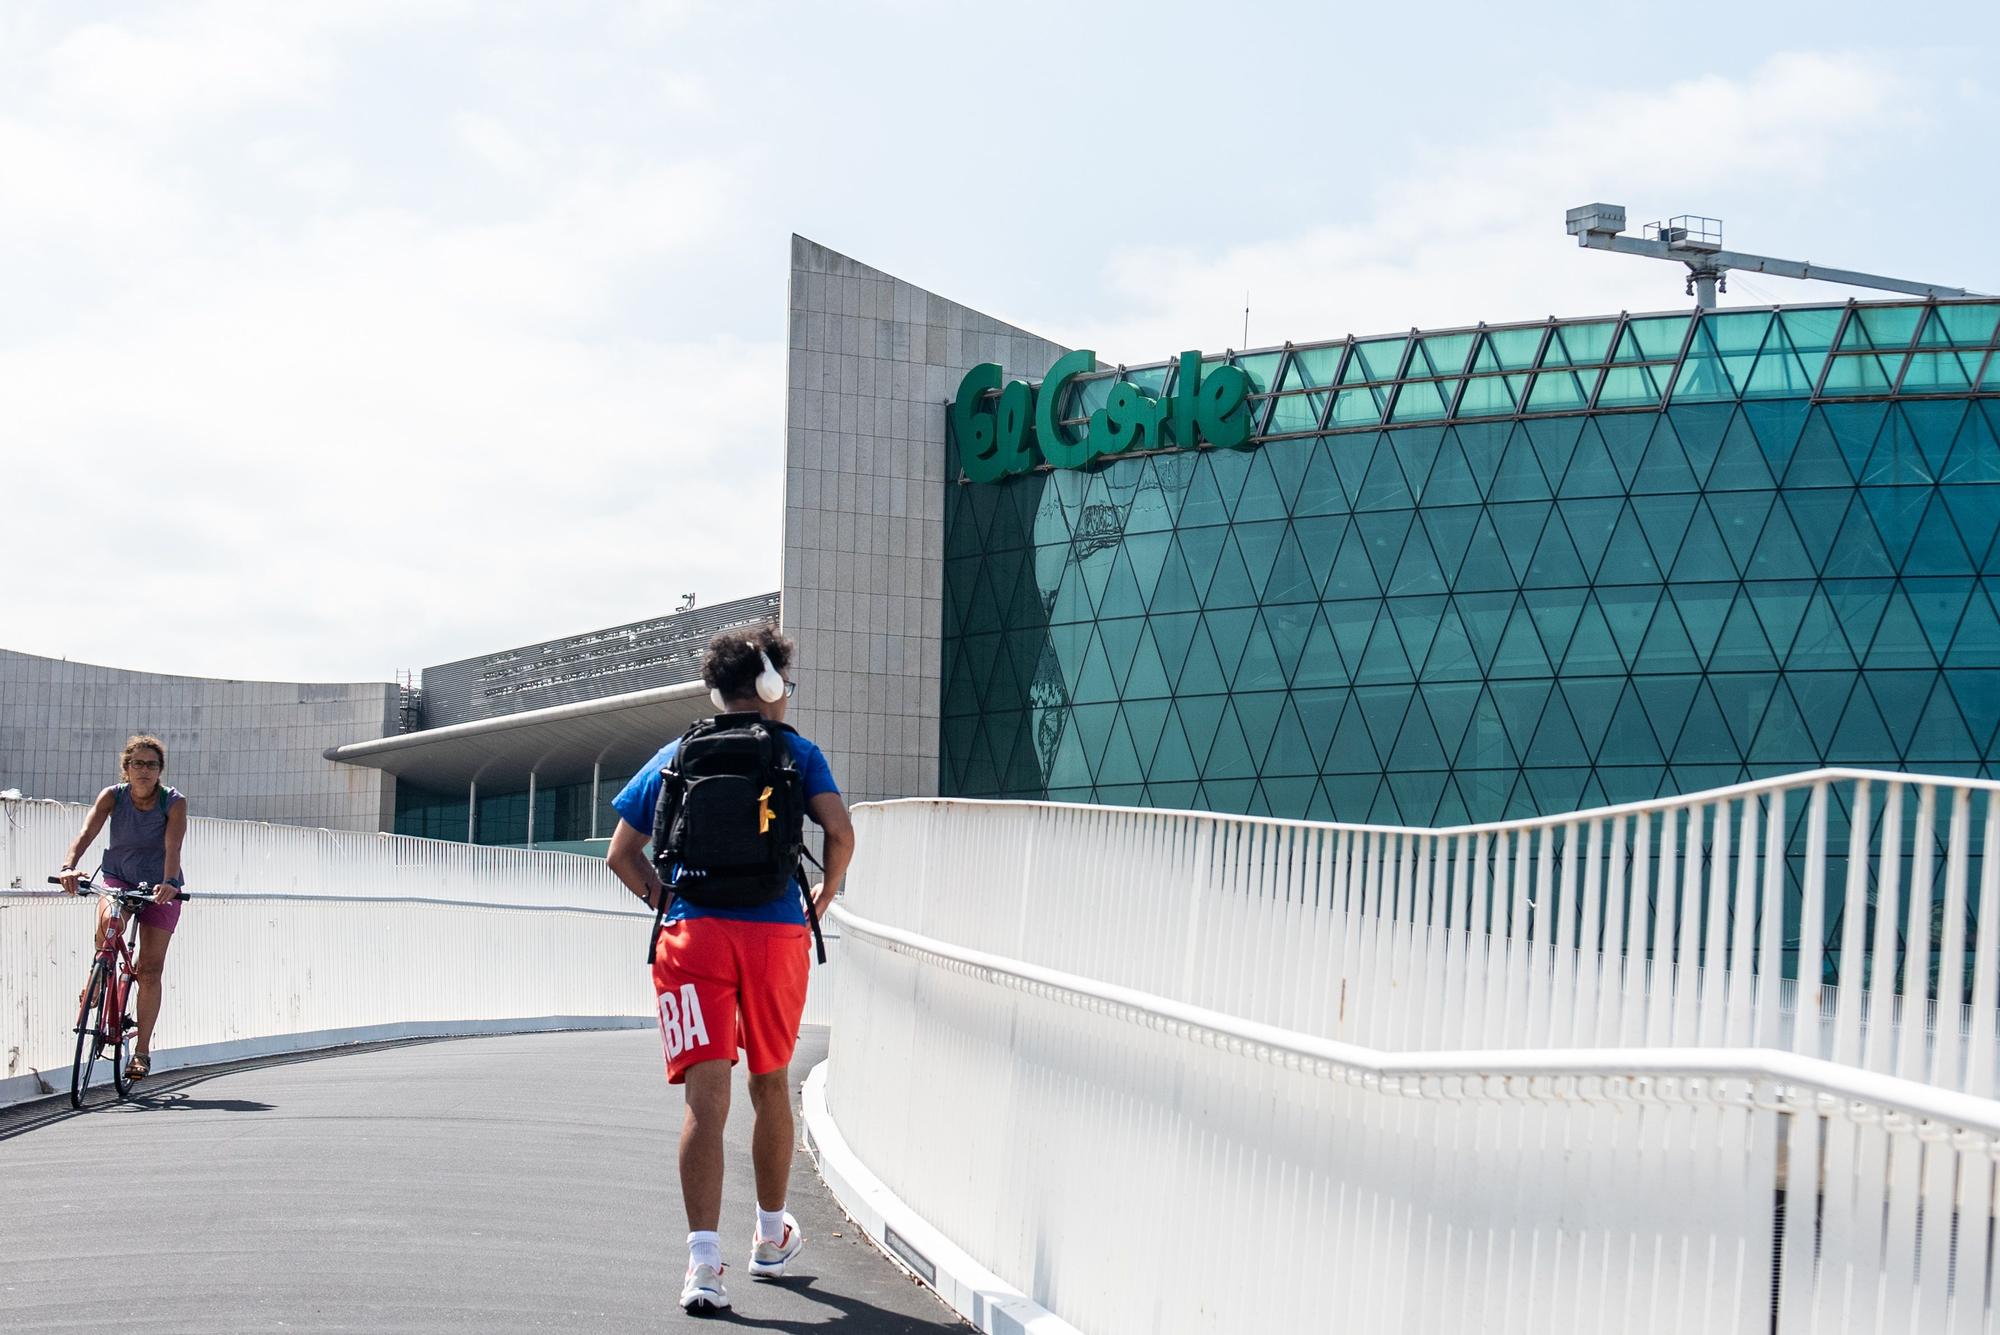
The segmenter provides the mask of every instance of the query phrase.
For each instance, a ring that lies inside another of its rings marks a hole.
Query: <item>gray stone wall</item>
[[[789,716],[794,725],[825,748],[850,801],[936,794],[938,782],[944,502],[946,479],[946,408],[965,372],[980,362],[998,362],[1010,376],[1039,379],[1063,348],[794,235],[791,255],[782,621],[798,643],[800,691]]]
[[[0,650],[0,790],[17,787],[25,796],[85,802],[118,778],[118,748],[133,733],[157,734],[169,749],[166,781],[187,794],[194,814],[359,831],[394,828],[394,779],[379,771],[329,762],[321,754],[327,747],[386,735],[395,729],[398,689],[391,683],[284,683],[224,680],[143,673]]]

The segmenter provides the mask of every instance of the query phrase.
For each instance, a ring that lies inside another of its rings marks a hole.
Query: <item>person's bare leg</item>
[[[758,1204],[763,1210],[773,1212],[782,1209],[785,1203],[794,1150],[794,1124],[789,1091],[789,1066],[774,1071],[749,1075],[748,1086],[755,1117],[752,1138],[752,1150]]]
[[[697,1063],[686,1071],[683,1090],[686,1109],[679,1147],[679,1167],[685,1208],[690,1232],[715,1231],[719,1225],[724,1179],[724,1129],[729,1109],[731,1062],[719,1059]]]
[[[135,1056],[149,1059],[151,1039],[161,1006],[162,992],[161,980],[164,962],[172,937],[172,932],[142,923],[139,927],[139,948],[134,964],[137,981],[137,1033],[135,1041]]]

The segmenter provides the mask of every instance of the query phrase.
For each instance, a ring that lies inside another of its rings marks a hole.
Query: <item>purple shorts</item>
[[[177,900],[164,903],[156,902],[149,904],[139,911],[137,919],[142,926],[159,929],[170,933],[175,931],[184,903]],[[102,878],[106,887],[112,889],[132,889],[132,884],[107,873]]]

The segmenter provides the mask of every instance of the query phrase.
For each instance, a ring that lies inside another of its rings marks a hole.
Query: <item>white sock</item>
[[[713,1230],[689,1232],[687,1239],[691,1266],[706,1265],[719,1270],[722,1265],[718,1232]]]
[[[758,1236],[760,1240],[774,1243],[782,1243],[785,1228],[783,1207],[776,1211],[766,1211],[760,1206],[757,1211],[758,1217]]]

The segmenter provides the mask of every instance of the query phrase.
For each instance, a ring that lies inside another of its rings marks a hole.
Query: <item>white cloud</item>
[[[1806,187],[1905,132],[1926,101],[1923,83],[1880,62],[1856,56],[1800,54],[1776,56],[1742,79],[1703,78],[1648,92],[1573,91],[1554,100],[1560,110],[1539,127],[1513,135],[1472,132],[1467,141],[1424,153],[1353,222],[1315,227],[1211,253],[1180,249],[1123,250],[1112,257],[1104,279],[1122,316],[1086,325],[1083,333],[1108,357],[1151,361],[1185,348],[1241,345],[1244,297],[1251,296],[1250,345],[1427,327],[1689,305],[1681,293],[1683,271],[1654,261],[1578,253],[1560,227],[1564,208],[1593,200],[1629,203],[1634,224],[1665,213],[1726,211],[1726,200],[1777,185]],[[1738,285],[1733,300],[1781,288],[1783,301],[1844,298],[1850,290],[1766,280]],[[1736,229],[1730,242],[1754,248]]]
[[[692,587],[708,602],[777,587],[777,542],[742,543],[743,532],[775,534],[780,516],[783,353],[777,343],[707,337],[699,312],[649,311],[636,297],[719,244],[742,207],[742,181],[716,163],[517,134],[495,113],[458,114],[460,141],[522,185],[501,200],[447,209],[395,202],[340,148],[303,130],[245,134],[224,190],[202,176],[214,166],[166,146],[204,123],[203,149],[226,143],[250,110],[338,80],[344,48],[328,27],[358,20],[309,7],[260,27],[229,6],[210,6],[176,26],[84,30],[52,44],[57,96],[0,95],[0,155],[19,206],[0,211],[0,244],[43,257],[35,300],[0,316],[0,406],[9,582],[7,647],[165,671],[292,678],[370,678],[520,640],[645,616]],[[154,105],[159,122],[142,136],[115,121]],[[149,85],[116,90],[121,73],[158,62]]]

